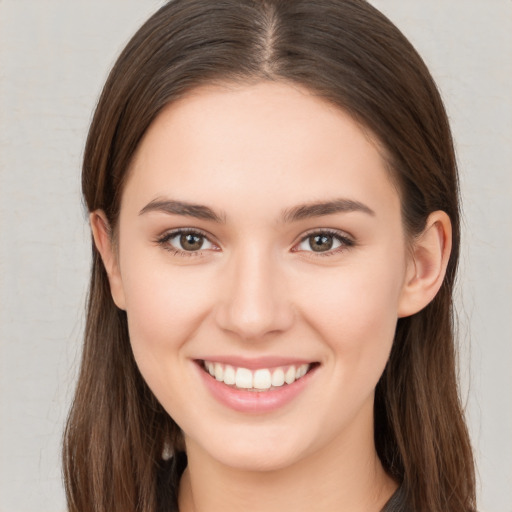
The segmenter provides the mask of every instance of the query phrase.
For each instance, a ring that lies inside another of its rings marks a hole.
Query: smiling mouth
[[[319,365],[319,363],[312,363],[297,365],[288,365],[271,368],[262,368],[254,370],[206,360],[198,360],[197,362],[204,372],[208,373],[212,378],[232,388],[248,391],[261,392],[276,390],[288,386],[301,379],[308,373]]]

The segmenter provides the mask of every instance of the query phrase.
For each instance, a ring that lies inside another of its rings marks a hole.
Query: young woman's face
[[[280,83],[261,83],[249,86],[203,87],[165,109],[151,126],[137,151],[123,195],[119,223],[119,279],[111,282],[116,303],[126,310],[134,355],[142,375],[160,402],[184,431],[187,445],[228,466],[249,469],[276,469],[329,450],[350,450],[373,441],[373,392],[388,358],[410,266],[401,217],[399,197],[376,145],[349,116],[301,88]]]

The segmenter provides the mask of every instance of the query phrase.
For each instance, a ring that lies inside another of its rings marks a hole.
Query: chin
[[[223,465],[240,471],[257,472],[263,472],[276,471],[292,465],[299,461],[304,455],[304,447],[290,438],[289,432],[284,432],[284,436],[271,433],[255,432],[252,428],[248,435],[241,438],[240,434],[242,429],[238,429],[238,436],[233,435],[216,439],[210,435],[208,444],[202,443],[201,450],[207,452],[211,458]]]
[[[224,465],[239,471],[252,472],[266,472],[277,471],[291,466],[297,462],[297,453],[292,454],[277,452],[268,448],[262,448],[255,451],[254,447],[243,452],[232,453],[226,453],[219,457],[218,462]]]

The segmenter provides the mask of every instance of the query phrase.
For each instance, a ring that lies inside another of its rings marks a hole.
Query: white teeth
[[[270,370],[266,369],[258,369],[254,374],[253,387],[257,389],[268,389],[272,386]]]
[[[224,372],[224,383],[228,385],[234,385],[236,381],[235,369],[231,366],[230,365],[226,365]]]
[[[253,371],[246,368],[236,368],[230,365],[226,365],[216,362],[204,361],[204,367],[207,372],[218,381],[223,382],[227,385],[236,387],[242,389],[250,389],[262,391],[283,386],[285,383],[289,385],[301,378],[308,372],[311,364],[304,364],[297,367],[293,365],[271,369],[264,368]]]
[[[296,379],[296,371],[294,366],[290,366],[286,372],[285,375],[285,382],[288,384],[292,384]]]
[[[221,364],[219,363],[215,363],[215,376],[216,380],[221,381],[223,381],[224,375],[224,370]]]
[[[283,385],[285,381],[285,378],[283,369],[279,368],[272,373],[271,384],[275,387],[279,387]]]
[[[302,377],[307,373],[308,367],[310,365],[304,364],[299,367],[296,372],[296,379],[298,379]]]
[[[236,372],[236,381],[235,383],[236,387],[244,389],[249,389],[253,387],[253,380],[252,373],[250,370],[243,368],[238,368]]]

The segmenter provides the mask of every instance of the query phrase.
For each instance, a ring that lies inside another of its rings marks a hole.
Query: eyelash
[[[291,252],[304,252],[314,254],[314,257],[328,257],[344,251],[354,246],[355,244],[354,240],[346,235],[342,235],[339,231],[331,229],[322,229],[320,230],[314,230],[307,233],[293,247]],[[216,245],[210,239],[209,234],[197,229],[180,229],[168,232],[156,239],[156,243],[174,256],[195,257],[204,255],[204,250],[190,251],[185,251],[177,248],[169,244],[169,241],[178,236],[189,235],[195,235],[208,240],[211,244]],[[332,237],[340,243],[339,247],[333,250],[314,252],[316,251],[300,251],[294,248],[315,235],[327,235]]]
[[[355,246],[355,242],[352,238],[345,234],[343,234],[339,231],[326,228],[328,229],[317,229],[306,233],[294,247],[301,244],[313,236],[318,235],[327,235],[332,237],[340,243],[340,247],[331,250],[319,252],[312,251],[303,251],[315,255],[312,257],[329,257],[345,251],[350,248]],[[301,251],[291,249],[294,252],[299,252]]]
[[[185,251],[177,248],[169,244],[169,241],[178,236],[189,235],[195,235],[203,238],[207,240],[214,245],[210,240],[210,236],[206,233],[200,230],[196,229],[180,229],[172,231],[163,234],[161,237],[157,238],[156,243],[159,245],[165,250],[169,252],[174,256],[178,256],[193,257],[202,256],[205,250],[189,251]]]

